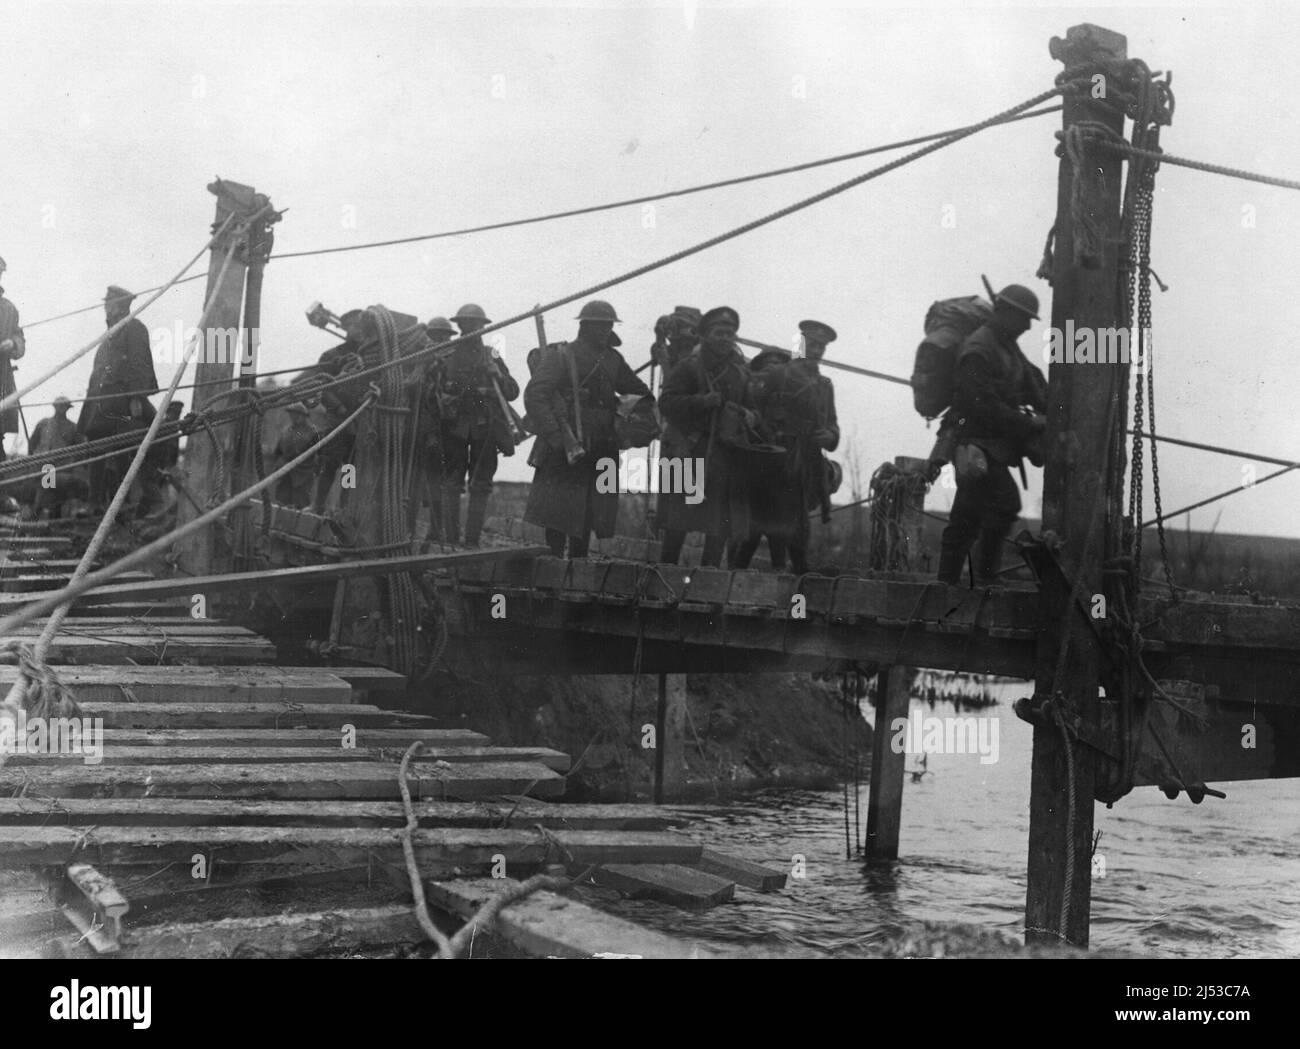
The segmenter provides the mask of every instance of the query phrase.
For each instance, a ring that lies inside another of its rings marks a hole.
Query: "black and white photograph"
[[[1272,1002],[1252,965],[1300,957],[1300,433],[1291,402],[1300,318],[1292,271],[1300,227],[1300,142],[1292,132],[1300,8],[1280,4],[854,3],[694,0],[271,0],[17,0],[4,6],[0,231],[0,955],[49,980],[34,1015],[149,1028],[148,960],[244,961],[359,960],[346,978],[367,981],[414,960],[878,960],[1027,961],[1041,986],[1070,993],[1056,960],[1096,959],[1089,981],[1143,963],[1093,1003],[1097,1029],[1251,1025]]]

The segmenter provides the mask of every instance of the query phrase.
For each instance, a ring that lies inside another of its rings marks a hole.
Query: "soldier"
[[[662,369],[665,378],[677,364],[684,360],[699,343],[698,329],[702,314],[697,308],[686,306],[677,306],[672,314],[661,316],[655,326],[656,339],[651,349],[652,360]]]
[[[614,423],[620,394],[651,395],[648,386],[638,378],[612,344],[614,323],[621,323],[611,304],[595,299],[580,308],[578,338],[554,351],[541,350],[536,371],[525,392],[525,406],[537,437],[529,461],[536,469],[523,519],[546,529],[546,540],[555,556],[565,556],[566,542],[570,558],[586,557],[592,531],[599,539],[613,536],[618,506],[618,489],[601,491],[596,480],[618,461],[619,449]]]
[[[366,310],[352,309],[339,318],[346,335],[345,340],[321,354],[315,371],[335,380],[347,371],[372,365],[377,362],[370,322]],[[319,463],[314,497],[311,501],[311,511],[322,514],[336,475],[343,466],[351,461],[356,438],[355,422],[321,449],[317,456]],[[362,393],[352,388],[356,384],[342,384],[325,389],[319,400],[326,417],[326,432],[333,431],[357,406]],[[346,505],[351,489],[343,488],[340,493],[340,506]],[[368,359],[362,352],[369,342],[371,352]]]
[[[793,482],[786,470],[787,454],[774,462],[764,476],[751,476],[748,493],[749,507],[749,535],[736,545],[730,559],[730,568],[747,568],[763,537],[767,537],[771,567],[779,572],[785,568],[791,525],[805,514],[802,486]],[[749,366],[753,378],[752,395],[765,435],[772,438],[779,434],[779,428],[772,416],[775,402],[768,397],[768,386],[774,385],[780,369],[792,361],[792,352],[772,347],[762,351],[751,360]]]
[[[664,458],[683,462],[677,476],[686,477],[688,461],[704,479],[704,500],[692,502],[684,492],[661,495],[662,562],[677,564],[687,532],[698,531],[706,535],[701,565],[718,566],[727,540],[748,535],[747,485],[741,452],[729,439],[728,434],[756,418],[751,409],[750,372],[734,341],[739,325],[738,312],[728,307],[717,307],[704,314],[699,325],[701,345],[665,378],[660,408],[672,431],[664,439]]]
[[[478,545],[501,449],[494,434],[494,418],[501,414],[498,392],[507,402],[518,397],[520,389],[497,352],[476,336],[458,344],[436,369],[437,397],[440,416],[439,438],[443,465],[442,484],[444,539],[455,544],[460,540],[460,501],[467,478],[470,496],[463,544],[472,547]],[[491,323],[480,306],[471,303],[464,305],[452,319],[463,335],[471,335]]]
[[[978,537],[982,550],[975,570],[979,584],[986,585],[997,581],[1003,543],[1022,508],[1019,493],[1011,474],[1011,466],[1018,466],[1031,441],[1045,429],[1046,385],[1039,370],[1025,358],[1016,341],[1038,317],[1038,300],[1032,291],[1020,285],[1008,285],[995,297],[993,319],[967,336],[958,353],[951,406],[942,427],[950,431],[955,449],[953,458],[958,490],[943,534],[938,579],[951,584],[958,583],[964,562]]]
[[[299,402],[288,405],[289,423],[279,439],[272,454],[272,469],[277,469],[300,455],[317,442],[321,436],[310,420],[310,411],[305,404]],[[276,501],[287,506],[301,508],[310,505],[318,463],[313,459],[309,459],[291,471],[277,483],[275,490]]]
[[[30,436],[28,452],[33,464],[41,464],[43,455],[86,441],[75,425],[67,416],[72,403],[68,397],[59,394],[53,402],[54,415],[38,421]],[[43,476],[35,494],[34,509],[39,519],[44,520],[62,516],[63,505],[68,499],[81,498],[84,494],[84,483],[79,476],[81,472],[71,467],[57,467],[53,473],[49,488]]]
[[[4,289],[0,286],[0,399],[16,393],[13,362],[23,357],[25,350],[25,339],[19,323],[18,309],[4,295]],[[0,461],[4,461],[5,453],[3,443],[4,435],[18,433],[19,424],[19,409],[16,404],[0,412]],[[0,279],[8,265],[0,258]]]
[[[147,397],[158,392],[148,331],[142,322],[133,318],[111,336],[102,341],[95,355],[85,403],[78,419],[78,430],[89,440],[146,430],[155,416],[155,410]],[[111,501],[133,457],[134,450],[129,446],[119,455],[90,464],[90,501],[102,508]],[[109,286],[105,298],[106,322],[110,328],[129,313],[134,294],[118,286]]]
[[[437,392],[437,362],[421,365],[418,375],[420,404],[420,411],[416,437],[416,452],[420,474],[412,483],[423,489],[423,495],[418,491],[411,494],[416,513],[425,496],[429,506],[429,524],[424,548],[442,539],[445,526],[442,493],[444,467],[441,444],[441,418]],[[434,316],[425,325],[427,335],[434,345],[441,345],[455,337],[456,331],[451,322],[442,316]]]
[[[762,419],[772,438],[787,450],[780,476],[770,497],[761,504],[766,520],[760,522],[769,538],[774,567],[784,567],[781,545],[787,549],[793,570],[800,575],[808,571],[807,555],[810,536],[809,511],[820,508],[824,522],[829,515],[829,491],[826,463],[822,453],[835,450],[840,437],[832,381],[821,375],[818,366],[828,345],[838,337],[834,329],[820,321],[806,320],[799,323],[803,351],[800,357],[772,366],[757,390]],[[757,546],[757,536],[752,533],[733,558],[733,567],[745,567]]]

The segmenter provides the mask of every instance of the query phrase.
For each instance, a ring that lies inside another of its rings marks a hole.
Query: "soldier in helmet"
[[[53,400],[53,414],[37,422],[30,435],[28,453],[34,463],[42,463],[45,455],[76,444],[84,443],[85,438],[67,416],[72,403],[68,397],[60,395]],[[83,496],[85,485],[80,470],[70,467],[62,467],[52,472],[48,488],[44,477],[36,492],[33,509],[41,520],[60,517],[63,506],[66,500]]]
[[[438,364],[436,360],[421,365],[418,377],[420,392],[419,419],[416,437],[417,456],[420,474],[413,483],[423,488],[423,495],[414,492],[414,506],[416,510],[427,499],[429,510],[429,524],[424,546],[442,539],[445,525],[443,506],[443,480],[444,466],[441,442],[441,419],[438,398]],[[425,330],[431,343],[438,346],[456,337],[456,330],[451,321],[442,316],[435,316],[426,323]]]
[[[525,392],[525,406],[537,437],[529,461],[536,469],[523,519],[545,529],[547,543],[555,555],[575,558],[587,556],[592,531],[600,538],[613,536],[618,506],[618,490],[602,491],[597,484],[598,476],[608,476],[609,463],[618,464],[619,447],[614,424],[620,394],[650,395],[650,389],[637,377],[617,349],[612,326],[620,320],[610,303],[593,300],[580,309],[578,337],[555,352],[540,354],[537,369]]]
[[[15,369],[13,362],[23,357],[25,350],[25,339],[19,323],[18,309],[4,295],[4,289],[0,287],[0,399],[16,392]],[[3,439],[6,434],[18,432],[19,410],[15,404],[0,414],[0,462],[4,459]],[[4,260],[0,258],[0,278],[4,274],[6,267]]]
[[[322,353],[314,370],[332,380],[339,379],[347,373],[374,365],[379,360],[373,321],[365,309],[352,309],[343,314],[340,321],[346,335],[344,341]],[[322,513],[335,479],[341,468],[351,462],[356,440],[356,421],[323,447],[316,457],[319,463],[311,509],[314,513]],[[321,395],[320,402],[325,414],[326,433],[332,431],[358,407],[368,385],[363,379],[352,382],[327,387]],[[343,486],[340,490],[339,505],[341,509],[348,501],[351,489]]]
[[[958,583],[964,562],[978,538],[982,547],[975,571],[980,584],[997,582],[1003,543],[1020,512],[1021,500],[1010,469],[1019,465],[1029,443],[1045,429],[1046,385],[1040,371],[1025,358],[1016,341],[1038,317],[1038,300],[1032,291],[1020,285],[1008,285],[995,297],[993,319],[966,337],[958,352],[952,403],[942,427],[952,434],[957,492],[942,539],[939,580],[952,584]]]
[[[501,412],[497,389],[507,402],[519,397],[519,388],[499,354],[476,336],[460,342],[436,369],[437,397],[440,416],[439,439],[443,466],[442,487],[444,538],[453,543],[460,541],[460,507],[467,477],[470,496],[463,539],[466,546],[478,545],[501,449],[494,434],[494,417]],[[490,323],[482,307],[471,303],[462,307],[452,319],[463,336],[471,336]]]
[[[704,481],[702,502],[688,498],[688,493],[667,493],[661,496],[659,523],[663,530],[660,561],[676,565],[687,533],[700,531],[706,536],[701,565],[718,566],[727,542],[747,537],[749,529],[747,487],[744,457],[727,437],[728,414],[752,417],[751,374],[734,341],[739,327],[739,314],[729,307],[716,307],[703,315],[699,324],[700,347],[670,371],[662,388],[661,411],[671,428],[665,439],[665,456],[700,464]]]

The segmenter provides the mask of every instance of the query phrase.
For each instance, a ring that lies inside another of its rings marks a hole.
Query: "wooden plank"
[[[304,825],[358,827],[403,827],[406,819],[401,803],[382,801],[211,799],[171,798],[18,798],[0,798],[0,823],[11,825],[94,826],[123,825],[158,826],[257,825],[261,826]],[[576,830],[664,830],[688,825],[690,816],[649,806],[550,803],[527,799],[519,803],[494,801],[413,801],[413,807],[421,827],[499,827],[508,815],[514,828],[528,828],[539,824],[549,828]]]
[[[238,624],[216,619],[196,620],[187,618],[179,622],[173,620],[151,621],[147,617],[114,615],[110,616],[67,616],[60,625],[60,632],[72,635],[83,633],[96,636],[136,635],[171,636],[209,636],[260,637],[257,632]],[[39,635],[49,620],[37,620],[19,627],[8,636],[22,637]]]
[[[898,858],[906,756],[903,750],[895,750],[893,745],[896,735],[894,727],[900,718],[905,722],[909,715],[910,693],[907,667],[886,666],[877,673],[878,715],[872,741],[872,757],[868,803],[865,851],[868,859],[875,861],[890,861]]]
[[[329,672],[340,678],[359,691],[402,691],[406,688],[407,680],[404,675],[383,667],[373,666],[343,666],[341,667],[328,667]]]
[[[393,829],[324,827],[100,827],[87,832],[77,828],[0,826],[0,865],[7,868],[67,863],[72,856],[94,858],[96,865],[132,866],[189,863],[197,850],[224,864],[277,864],[291,867],[327,863],[347,866],[364,864],[368,861],[403,864],[401,833]],[[631,831],[571,831],[545,838],[535,830],[444,828],[418,830],[411,836],[420,870],[433,877],[447,877],[457,870],[486,874],[503,855],[508,866],[534,868],[553,858],[558,841],[576,865],[612,863],[617,860],[651,864],[691,862],[699,858],[700,846],[675,833]]]
[[[296,703],[324,704],[349,703],[353,698],[352,687],[325,669],[287,669],[270,666],[133,666],[127,671],[119,665],[72,665],[58,667],[59,679],[70,688],[80,703],[94,702],[135,701],[158,703],[272,702],[279,700]],[[17,678],[16,666],[0,666],[0,688],[7,689]]]
[[[664,863],[640,863],[636,864],[614,863],[601,867],[592,875],[596,884],[612,887],[634,899],[644,898],[657,900],[690,911],[704,910],[734,898],[735,882],[701,870]]]
[[[391,905],[379,907],[336,910],[321,913],[260,915],[203,922],[164,925],[131,930],[118,957],[167,959],[188,958],[298,958],[321,954],[420,944],[426,939],[409,905]]]
[[[0,794],[16,795],[27,790],[54,797],[241,797],[271,799],[315,798],[399,800],[396,763],[360,762],[298,763],[287,764],[89,765],[80,762],[34,767],[5,766],[0,772]],[[408,776],[412,797],[438,800],[471,798],[526,792],[538,797],[558,796],[564,790],[564,778],[548,768],[534,763],[489,762],[411,766]]]
[[[12,597],[26,596],[27,600],[33,600],[49,596],[44,592],[60,589],[66,586],[70,579],[70,575],[33,572],[0,577],[0,589]],[[114,578],[121,579],[121,585],[129,585],[153,580],[149,573],[126,571]]]
[[[377,728],[436,727],[437,722],[421,716],[383,710],[377,706],[336,703],[256,703],[234,702],[221,704],[148,702],[95,702],[80,703],[83,716],[103,719],[105,728],[338,728],[345,724]]]
[[[104,746],[95,764],[100,767],[126,765],[188,765],[209,763],[262,764],[353,762],[391,762],[401,756],[402,746],[381,748],[343,747],[336,741],[333,747],[231,746]],[[413,758],[412,766],[441,761],[457,765],[514,762],[535,763],[560,773],[566,772],[571,763],[567,755],[549,748],[471,747],[445,748],[427,748]],[[46,754],[10,754],[5,765],[15,767],[55,767],[68,763],[86,761],[82,753]]]
[[[53,664],[69,663],[118,664],[136,663],[143,659],[157,660],[161,658],[174,662],[182,660],[208,663],[267,664],[274,662],[276,650],[274,645],[261,638],[188,637],[165,639],[156,633],[107,638],[58,635],[49,648],[48,661]],[[16,664],[18,656],[10,651],[0,651],[0,663]],[[12,640],[29,643],[31,638],[2,636],[0,644]]]
[[[787,880],[786,873],[743,858],[724,854],[709,848],[703,848],[700,860],[694,866],[698,869],[755,890],[765,892],[780,890],[785,887]]]
[[[99,604],[147,597],[205,595],[221,592],[264,588],[268,586],[304,585],[404,572],[429,570],[503,559],[527,558],[550,552],[543,546],[523,546],[516,548],[490,548],[446,554],[440,553],[300,566],[261,572],[230,573],[223,575],[192,576],[123,582],[121,575],[112,582],[89,590],[77,599],[77,604]],[[7,612],[28,602],[19,595],[0,595],[0,610]]]
[[[161,748],[170,747],[322,748],[329,747],[338,748],[342,740],[342,730],[320,729],[177,729],[105,729],[103,738],[106,745]],[[467,748],[491,747],[490,737],[465,729],[430,729],[426,728],[384,729],[357,728],[354,743],[359,748],[383,748],[403,750],[417,739],[424,741],[427,748],[443,752]]]
[[[643,928],[563,895],[542,890],[502,908],[491,934],[502,938],[527,953],[539,957],[588,958],[604,955],[619,955],[646,958],[714,958],[716,953],[687,941]],[[480,878],[428,883],[425,891],[431,903],[468,921],[484,903],[513,884],[511,879]]]

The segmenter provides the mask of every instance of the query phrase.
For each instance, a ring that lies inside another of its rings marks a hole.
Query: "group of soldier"
[[[61,394],[52,403],[53,414],[36,422],[27,439],[27,458],[38,472],[9,487],[9,496],[43,520],[75,512],[90,513],[106,508],[118,488],[136,450],[131,441],[117,442],[117,454],[96,456],[83,467],[71,466],[43,470],[43,460],[61,449],[126,434],[144,435],[156,413],[148,397],[158,392],[148,329],[136,318],[127,319],[135,295],[116,285],[108,287],[104,300],[106,323],[111,332],[97,347],[85,399],[75,424],[68,416],[73,402]],[[177,438],[153,445],[125,502],[126,514],[147,514],[160,507],[168,470],[177,462]],[[0,398],[16,393],[15,362],[24,356],[25,344],[17,310],[0,289]],[[0,412],[0,430],[5,434],[18,433],[21,410],[16,404]],[[173,412],[178,417],[181,405],[173,403]],[[0,258],[0,275],[7,267]]]

